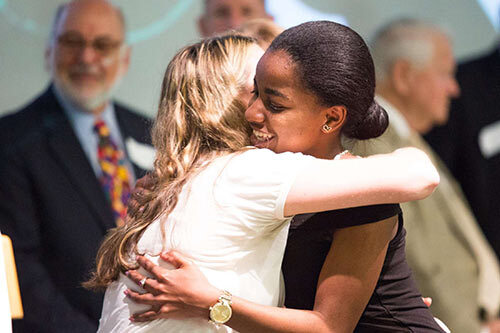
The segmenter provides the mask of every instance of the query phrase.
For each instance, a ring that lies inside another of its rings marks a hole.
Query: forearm
[[[247,301],[237,297],[233,297],[232,309],[234,310],[231,319],[225,324],[240,332],[295,332],[299,333],[304,332],[337,332],[328,326],[327,321],[319,311],[311,311],[282,308],[261,305]]]
[[[241,332],[351,332],[356,325],[373,291],[384,260],[387,243],[391,238],[394,224],[397,218],[392,218],[386,223],[378,223],[344,229],[335,236],[334,247],[330,252],[323,268],[317,293],[315,311],[298,310],[272,307],[256,304],[237,297],[233,297],[233,317],[225,324]],[[127,290],[127,295],[134,301],[153,306],[151,310],[133,316],[133,321],[148,321],[160,318],[183,318],[196,316],[209,319],[209,307],[216,303],[221,291],[211,285],[193,263],[185,259],[179,254],[174,252],[160,255],[162,259],[174,265],[177,270],[165,270],[140,256],[137,257],[138,263],[154,276],[156,280],[147,279],[143,287],[148,293],[142,295],[131,290]],[[145,276],[135,271],[131,271],[127,275],[139,285]]]
[[[324,316],[318,311],[312,311],[289,309],[282,307],[267,306],[255,303],[233,295],[232,298],[232,315],[230,320],[224,324],[240,332],[291,332],[289,333],[302,332],[338,332],[329,328]],[[198,283],[191,284],[197,280],[189,281],[189,276],[185,276],[186,283],[179,285],[183,292],[176,288],[177,293],[171,290],[170,294],[178,294],[167,301],[168,303],[177,305],[182,304],[187,306],[180,307],[184,317],[199,317],[208,319],[210,314],[209,308],[215,304],[222,293],[222,291],[207,282],[202,282],[203,288],[194,287],[201,285]],[[135,281],[142,277],[135,272],[127,275]],[[144,298],[138,294],[133,293],[132,299],[137,301]],[[147,285],[158,286],[157,283],[148,279]],[[165,318],[175,318],[176,314],[172,312]],[[169,274],[166,279],[173,282],[173,277]],[[185,284],[194,286],[191,288],[187,288]],[[163,293],[163,296],[168,297],[167,293]],[[184,289],[190,289],[187,293]],[[194,274],[189,274],[191,278]],[[177,283],[171,285],[177,285]]]
[[[128,277],[143,287],[149,293],[141,294],[129,289],[126,293],[131,300],[142,304],[150,304],[152,308],[142,313],[133,315],[132,320],[138,322],[143,322],[163,318],[187,318],[194,317],[209,319],[209,308],[216,303],[222,291],[210,284],[198,268],[191,262],[175,251],[160,255],[163,260],[175,266],[177,270],[166,270],[141,256],[137,256],[138,263],[156,278],[143,281],[144,276],[136,270],[127,272]],[[326,325],[325,317],[320,312],[314,311],[297,310],[261,305],[233,296],[232,308],[234,313],[226,325],[242,332],[335,332]]]
[[[439,182],[439,175],[426,154],[415,148],[405,148],[390,154],[372,156],[362,159],[354,159],[337,161],[323,160],[317,160],[312,162],[304,173],[299,175],[289,191],[284,208],[285,217],[297,214],[324,211],[359,206],[402,202],[418,200],[430,195]]]

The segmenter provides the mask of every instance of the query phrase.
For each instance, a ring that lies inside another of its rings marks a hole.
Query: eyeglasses
[[[122,45],[122,41],[113,40],[107,37],[99,37],[91,41],[85,40],[81,35],[72,33],[70,34],[64,34],[58,37],[57,41],[59,45],[67,51],[67,52],[76,53],[82,52],[89,45],[99,56],[104,57],[112,55]]]

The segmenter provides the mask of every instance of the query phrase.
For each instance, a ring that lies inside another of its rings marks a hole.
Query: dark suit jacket
[[[491,156],[484,156],[481,151],[479,142],[482,130],[489,125],[496,123],[500,126],[500,76],[500,50],[496,48],[491,52],[481,57],[464,63],[458,66],[457,79],[461,89],[461,96],[452,103],[449,122],[444,126],[436,128],[425,137],[436,152],[444,161],[461,186],[481,227],[497,255],[500,256],[500,197],[498,193],[500,188],[500,152],[498,151]],[[500,146],[500,141],[497,136],[496,144]]]
[[[60,105],[50,88],[27,106],[18,112],[0,119],[0,148],[2,160],[0,164],[0,230],[11,237],[13,242],[25,316],[23,320],[15,321],[14,332],[95,332],[101,312],[103,295],[85,290],[80,285],[87,277],[94,263],[97,250],[107,230],[115,226],[111,208],[76,136]],[[150,124],[146,119],[131,112],[121,106],[115,104],[116,117],[124,140],[130,137],[141,143],[150,143]],[[141,177],[146,172],[134,165],[136,176]]]

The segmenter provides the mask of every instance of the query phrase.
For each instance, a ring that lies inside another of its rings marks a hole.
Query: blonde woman
[[[145,331],[152,332],[230,332],[231,328],[215,325],[202,318],[156,320],[148,323],[133,323],[128,318],[134,313],[146,310],[148,306],[135,305],[122,294],[128,289],[141,290],[123,272],[136,266],[134,256],[140,252],[156,263],[161,252],[170,249],[179,250],[194,261],[213,285],[259,304],[277,306],[279,297],[281,264],[290,220],[294,214],[322,211],[366,204],[378,204],[420,199],[430,194],[438,182],[438,175],[425,154],[415,149],[407,149],[369,158],[334,161],[316,158],[298,153],[275,153],[271,150],[248,147],[251,130],[244,118],[245,104],[249,100],[256,64],[263,52],[251,38],[240,36],[224,36],[205,40],[184,48],[171,61],[165,74],[158,113],[153,132],[153,142],[158,152],[148,191],[138,198],[141,208],[132,212],[127,224],[110,232],[98,253],[96,274],[87,285],[93,287],[107,287],[99,332]],[[306,111],[297,111],[297,121],[320,123],[331,116],[332,109],[324,107],[314,118]],[[252,137],[263,142],[271,138],[254,130]]]

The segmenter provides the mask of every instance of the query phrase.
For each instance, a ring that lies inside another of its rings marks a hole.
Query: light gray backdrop
[[[449,32],[453,39],[455,54],[460,59],[491,48],[496,43],[496,33],[492,23],[479,3],[475,0],[268,0],[268,7],[279,23],[288,26],[307,20],[317,18],[329,18],[343,20],[362,35],[365,39],[369,40],[377,28],[392,19],[402,16],[420,18],[439,24]],[[117,92],[117,99],[149,116],[154,116],[156,109],[162,75],[170,59],[179,48],[198,39],[196,21],[202,9],[202,0],[118,0],[114,2],[123,8],[130,32],[128,38],[133,46],[130,70]],[[53,14],[57,5],[66,1],[58,0],[0,0],[0,115],[11,111],[23,105],[44,89],[48,83],[49,78],[45,69],[44,58],[44,50]]]

